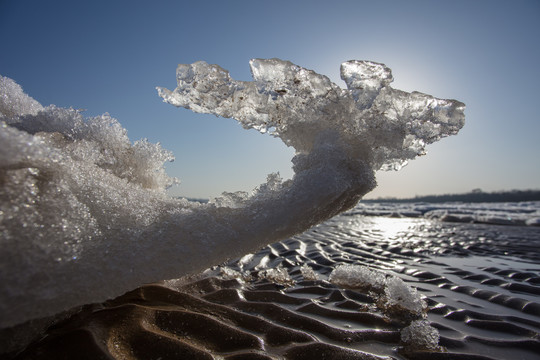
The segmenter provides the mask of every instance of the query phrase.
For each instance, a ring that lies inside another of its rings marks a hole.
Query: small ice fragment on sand
[[[439,336],[438,330],[431,326],[427,320],[415,320],[407,327],[401,330],[401,340],[406,347],[406,350],[438,350]]]
[[[386,281],[386,286],[384,292],[386,298],[385,307],[392,312],[407,312],[414,316],[422,316],[427,307],[426,303],[422,299],[420,295],[415,288],[413,288],[408,285],[402,280],[395,276],[391,276]]]
[[[379,271],[368,268],[370,267],[359,265],[340,265],[334,269],[330,275],[329,280],[332,283],[339,286],[349,288],[354,288],[370,290],[374,290],[375,292],[379,292],[383,290],[385,286],[385,277],[383,273]]]
[[[311,267],[306,264],[304,264],[300,269],[304,280],[311,281],[319,280],[317,275]]]
[[[329,281],[335,285],[346,288],[359,289],[371,291],[373,296],[377,297],[378,306],[385,312],[411,319],[416,319],[424,316],[427,305],[422,299],[419,293],[396,276],[391,275],[387,276],[383,272],[359,265],[338,265],[330,275]]]
[[[247,272],[241,272],[230,268],[225,266],[220,266],[219,271],[220,269],[220,274],[223,279],[229,280],[233,280],[235,279],[240,281],[247,282],[253,280],[252,275]]]
[[[285,268],[280,264],[275,268],[264,270],[258,273],[259,278],[268,280],[276,284],[284,286],[292,286],[296,283],[290,276],[286,268]]]

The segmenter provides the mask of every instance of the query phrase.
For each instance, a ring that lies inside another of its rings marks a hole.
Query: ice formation
[[[366,266],[356,265],[350,265],[340,265],[333,270],[329,277],[329,281],[336,285],[343,287],[369,290],[373,290],[377,292],[383,291],[385,287],[386,277],[382,272],[370,268]]]
[[[314,281],[319,280],[319,276],[315,272],[309,265],[305,264],[303,264],[300,269],[303,279],[307,281]]]
[[[337,266],[332,272],[329,277],[330,282],[341,287],[356,289],[360,289],[370,291],[377,300],[378,306],[386,313],[397,315],[401,318],[408,319],[422,318],[427,310],[427,306],[416,289],[412,288],[399,278],[395,276],[386,274],[378,270],[366,266],[345,264]]]
[[[280,265],[275,268],[266,269],[258,272],[258,277],[261,279],[265,279],[276,284],[284,286],[292,286],[296,283],[289,274],[286,268]]]
[[[412,317],[421,317],[427,309],[427,304],[425,303],[416,289],[409,286],[401,279],[392,275],[386,281],[384,290],[385,300],[383,305],[387,311],[396,313],[403,313],[412,315]]]
[[[430,325],[428,321],[424,319],[412,321],[410,325],[401,330],[400,336],[403,343],[408,351],[415,350],[439,350],[439,340],[440,336],[438,330]]]
[[[297,149],[293,161],[295,176],[284,183],[275,175],[270,175],[267,182],[251,193],[226,194],[221,198],[202,205],[168,197],[164,190],[176,181],[165,174],[162,164],[173,157],[170,153],[147,141],[130,142],[125,131],[116,120],[107,115],[85,119],[77,110],[41,105],[25,94],[13,80],[0,77],[0,328],[14,325],[30,319],[47,316],[85,303],[101,301],[121,294],[143,283],[183,276],[255,250],[266,244],[288,237],[354,206],[361,197],[375,186],[374,171],[380,168],[397,168],[424,151],[424,145],[458,132],[464,121],[464,104],[453,100],[440,100],[418,92],[408,93],[390,88],[391,72],[385,65],[363,61],[350,61],[342,64],[341,75],[349,88],[342,89],[323,76],[284,60],[251,60],[254,82],[235,81],[220,67],[202,62],[177,66],[178,87],[173,91],[157,89],[165,101],[177,106],[237,119],[244,127],[270,133]]]

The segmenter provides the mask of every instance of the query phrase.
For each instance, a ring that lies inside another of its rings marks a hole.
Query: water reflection
[[[393,242],[398,241],[402,241],[406,238],[410,238],[410,235],[416,233],[422,228],[431,226],[432,221],[421,218],[408,218],[368,216],[354,216],[345,226],[359,234],[369,233],[370,236],[375,237],[383,241],[388,241]]]

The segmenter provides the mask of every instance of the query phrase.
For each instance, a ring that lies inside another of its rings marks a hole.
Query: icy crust
[[[393,166],[422,153],[425,144],[456,132],[463,123],[463,104],[416,93],[409,94],[388,88],[389,70],[380,63],[351,62],[344,66],[343,76],[352,88],[344,91],[323,76],[284,61],[274,59],[251,61],[255,82],[235,82],[224,69],[201,62],[177,67],[178,88],[173,92],[160,88],[160,95],[172,104],[236,119],[245,127],[268,131],[296,149],[297,153],[293,160],[295,176],[283,182],[276,173],[269,175],[268,182],[249,193],[230,193],[205,204],[167,197],[164,189],[177,181],[164,174],[163,162],[173,160],[170,153],[144,140],[131,143],[124,128],[109,115],[85,118],[76,110],[40,105],[10,79],[1,78],[0,87],[0,285],[0,328],[51,315],[85,303],[100,302],[123,293],[144,283],[180,277],[256,250],[265,245],[291,236],[354,206],[362,196],[375,187],[374,170],[384,166]]]

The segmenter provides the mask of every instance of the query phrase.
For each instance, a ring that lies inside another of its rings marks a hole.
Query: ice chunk
[[[243,282],[247,282],[253,280],[253,278],[249,272],[242,272],[238,271],[226,266],[220,266],[219,268],[221,277],[228,280],[235,279]]]
[[[295,284],[295,280],[291,278],[286,268],[284,268],[281,264],[276,267],[260,271],[258,274],[259,278],[268,280],[276,284],[284,286],[291,286]]]
[[[318,275],[315,272],[311,267],[306,264],[303,264],[300,269],[304,280],[310,281],[314,281],[319,279]]]
[[[366,266],[358,265],[338,265],[332,272],[329,277],[329,281],[334,284],[341,287],[371,291],[376,298],[377,304],[384,311],[396,315],[401,318],[406,319],[414,319],[423,317],[427,309],[427,305],[423,300],[417,290],[411,287],[398,277],[391,275],[386,275],[382,271],[376,270]]]
[[[1,78],[0,85],[0,264],[0,327],[11,326],[33,318],[47,316],[86,303],[102,301],[121,294],[143,283],[181,277],[255,250],[267,244],[289,237],[354,206],[360,198],[375,186],[374,171],[382,167],[396,167],[424,152],[425,145],[458,131],[464,120],[464,105],[457,101],[436,99],[428,95],[398,91],[390,88],[391,74],[383,65],[367,62],[346,62],[342,75],[351,89],[342,89],[324,76],[280,59],[250,61],[254,81],[236,81],[221,67],[203,62],[178,66],[175,91],[157,88],[161,97],[172,105],[237,119],[244,127],[270,133],[296,149],[293,161],[294,178],[283,183],[276,174],[269,176],[268,181],[253,192],[228,194],[205,205],[168,197],[164,190],[176,181],[163,171],[164,162],[172,159],[172,154],[144,140],[132,143],[119,123],[108,115],[85,119],[79,111],[48,106],[44,108],[28,96],[11,79]],[[268,277],[288,279],[278,271],[266,273]]]
[[[386,286],[384,290],[385,298],[384,306],[388,312],[404,314],[416,318],[422,317],[427,309],[427,305],[415,288],[411,287],[398,277],[392,276],[386,280]]]
[[[415,320],[407,327],[401,330],[401,340],[405,345],[407,350],[439,350],[439,338],[440,338],[438,330],[431,326],[427,320]]]
[[[341,77],[346,83],[349,90],[351,91],[359,109],[365,109],[371,106],[374,100],[382,88],[388,86],[393,80],[391,70],[383,64],[367,61],[353,61],[344,62],[341,66]]]
[[[358,265],[338,265],[332,272],[329,277],[329,281],[334,284],[342,287],[371,290],[378,292],[382,292],[386,285],[386,279],[384,274],[378,270],[374,270],[366,266]]]

